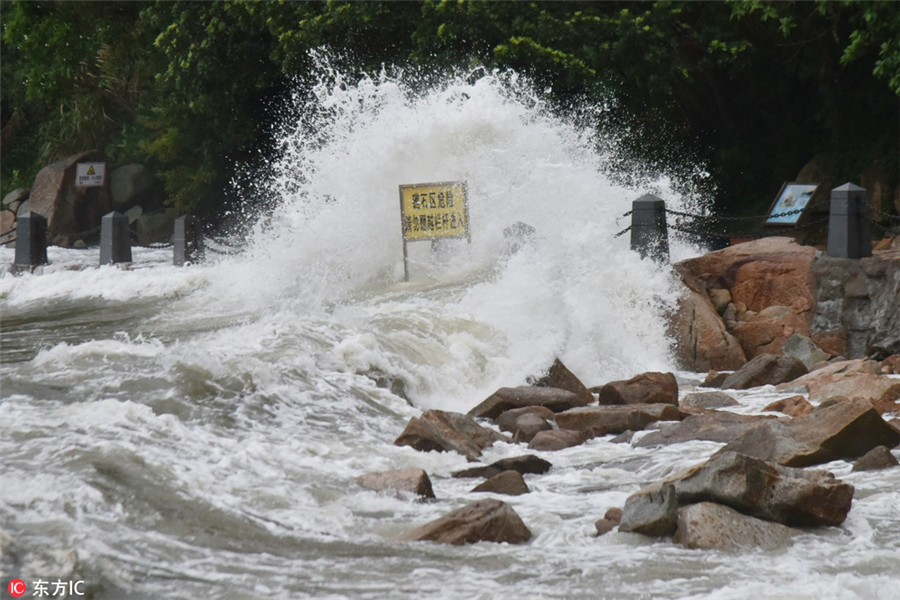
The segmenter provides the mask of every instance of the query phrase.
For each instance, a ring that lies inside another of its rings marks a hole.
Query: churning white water
[[[474,500],[473,481],[449,476],[467,465],[459,454],[423,453],[391,444],[411,417],[430,407],[465,412],[500,386],[520,385],[559,358],[589,386],[672,366],[662,314],[677,292],[671,273],[630,253],[623,215],[634,199],[651,189],[677,208],[682,200],[661,180],[640,189],[619,188],[606,174],[610,144],[548,111],[536,94],[513,74],[471,74],[425,88],[394,78],[351,80],[333,72],[299,99],[282,132],[281,154],[253,194],[264,217],[253,227],[243,251],[186,268],[173,268],[169,250],[136,249],[132,268],[97,267],[97,250],[50,249],[51,264],[35,273],[0,277],[2,320],[2,403],[0,407],[0,566],[4,583],[20,577],[32,592],[37,581],[84,581],[92,598],[499,598],[900,598],[900,472],[853,473],[844,461],[825,466],[857,487],[852,512],[842,527],[805,531],[790,550],[729,552],[688,550],[667,541],[618,532],[593,538],[593,523],[645,483],[703,460],[719,446],[705,441],[648,450],[597,438],[580,447],[541,455],[555,465],[546,475],[526,477],[532,493],[507,499],[535,535],[523,546],[484,543],[463,547],[393,541],[397,535]],[[410,282],[404,282],[398,190],[400,184],[463,179],[468,184],[471,240],[410,243]],[[438,500],[429,502],[366,491],[354,482],[362,473],[415,466],[430,473]],[[740,395],[743,411],[757,412],[778,394],[768,389]],[[535,229],[515,253],[504,231],[519,222]],[[522,446],[499,443],[485,452],[486,462],[527,452]],[[675,244],[676,259],[693,251]],[[12,249],[1,250],[3,263],[12,262]],[[682,372],[685,392],[696,378]]]

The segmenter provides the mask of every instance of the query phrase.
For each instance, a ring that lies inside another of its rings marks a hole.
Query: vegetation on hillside
[[[2,22],[2,71],[0,85],[3,194],[31,183],[38,170],[51,161],[85,149],[100,148],[116,163],[141,162],[151,166],[164,184],[169,203],[180,211],[212,215],[222,210],[239,165],[266,159],[273,122],[295,83],[311,73],[310,49],[326,47],[340,53],[357,70],[370,73],[389,63],[436,74],[451,66],[517,69],[549,91],[560,110],[615,98],[615,127],[624,134],[623,159],[671,168],[687,161],[704,163],[716,187],[716,203],[721,211],[760,213],[779,186],[815,157],[838,179],[858,181],[867,176],[889,190],[898,188],[900,158],[900,2],[740,2],[488,2],[468,0],[412,2],[262,2],[237,0],[225,2],[160,1],[156,2],[4,1],[0,6]],[[897,211],[885,199],[882,209]]]

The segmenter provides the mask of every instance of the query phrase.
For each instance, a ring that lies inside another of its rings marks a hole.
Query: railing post
[[[16,223],[16,233],[14,267],[19,268],[31,268],[48,263],[47,248],[47,221],[45,217],[35,212],[28,212],[18,216]]]
[[[851,183],[847,183],[831,190],[827,252],[828,256],[843,258],[864,258],[872,255],[870,235],[870,217],[867,196],[865,189]]]
[[[114,211],[103,216],[101,220],[100,265],[102,265],[132,261],[131,243],[128,216]]]
[[[175,219],[173,237],[173,264],[180,267],[189,262],[193,263],[203,258],[202,234],[198,219],[192,215],[184,215]]]
[[[631,249],[639,253],[642,258],[650,257],[659,262],[669,262],[669,250],[665,208],[665,204],[663,200],[649,193],[632,202]]]

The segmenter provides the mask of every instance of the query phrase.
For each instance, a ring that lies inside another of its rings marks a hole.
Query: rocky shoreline
[[[559,360],[528,385],[501,388],[465,414],[430,409],[411,420],[393,443],[422,451],[456,452],[477,463],[484,449],[499,441],[522,444],[530,453],[458,472],[452,476],[482,479],[469,494],[519,495],[530,491],[523,475],[537,476],[553,468],[546,453],[578,445],[597,437],[645,448],[702,440],[725,444],[706,461],[647,486],[629,496],[622,507],[608,507],[596,520],[597,535],[618,531],[667,538],[689,548],[777,548],[787,546],[798,531],[840,525],[851,511],[854,488],[825,470],[810,468],[836,460],[853,462],[854,470],[896,468],[898,463],[890,449],[900,446],[900,315],[900,251],[889,246],[872,258],[823,273],[826,258],[785,238],[769,238],[719,251],[675,265],[686,289],[671,320],[680,364],[687,370],[710,372],[700,386],[680,385],[674,373],[642,373],[626,381],[614,381],[588,388]],[[455,545],[483,541],[524,543],[533,537],[527,526],[508,504],[494,498],[477,500],[400,536],[399,541],[427,540]],[[357,482],[369,489],[434,498],[430,479],[423,469],[408,469],[362,475]],[[761,414],[742,414],[728,410],[741,404],[728,390],[747,390],[765,386],[790,395],[765,407]],[[868,319],[858,311],[861,303],[878,318]],[[869,356],[852,358],[864,347]]]

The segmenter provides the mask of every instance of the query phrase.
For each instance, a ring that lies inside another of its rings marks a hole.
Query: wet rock
[[[900,433],[886,422],[868,401],[858,399],[850,401],[835,401],[821,404],[807,415],[795,418],[785,424],[775,419],[749,430],[725,446],[720,452],[738,452],[783,465],[799,467],[814,465],[838,459],[855,459],[881,444],[893,449],[900,441]]]
[[[900,375],[900,354],[894,354],[887,357],[882,361],[882,373],[896,374]]]
[[[670,484],[649,487],[629,496],[624,506],[619,530],[625,532],[632,532],[652,536],[668,536],[675,532],[677,525],[677,518],[678,502],[675,487]]]
[[[794,357],[802,361],[808,370],[812,370],[814,366],[829,359],[831,355],[820,348],[816,344],[812,339],[806,336],[798,334],[794,334],[784,343],[783,353]]]
[[[541,451],[555,451],[579,445],[583,443],[589,438],[589,434],[584,431],[576,431],[564,429],[552,429],[554,430],[543,431],[536,434],[529,443],[529,449]]]
[[[808,372],[806,366],[799,360],[793,357],[784,355],[779,356],[772,354],[763,354],[753,359],[726,378],[722,385],[722,389],[746,389],[766,385],[775,385],[794,380]]]
[[[537,415],[549,423],[555,421],[555,413],[546,407],[540,406],[529,406],[505,411],[493,420],[503,432],[515,433],[518,419],[525,414],[533,414]]]
[[[867,453],[854,463],[852,471],[877,470],[897,466],[898,462],[889,449],[885,446],[878,446]]]
[[[621,508],[616,507],[608,509],[603,518],[595,522],[595,526],[598,537],[607,533],[619,525],[621,521],[623,512]]]
[[[554,429],[553,426],[537,414],[527,413],[522,415],[516,420],[513,438],[513,442],[530,442],[538,433]]]
[[[530,491],[521,473],[513,470],[507,470],[491,477],[474,488],[471,492],[487,492],[508,495],[519,495],[529,493]]]
[[[745,515],[727,506],[710,502],[701,502],[679,508],[677,514],[677,529],[672,540],[689,548],[731,550],[747,548],[777,549],[791,544],[795,530],[781,524]]]
[[[809,334],[808,318],[795,313],[789,307],[776,305],[767,307],[733,328],[732,332],[739,341],[747,357],[753,358],[763,354],[780,354],[789,338],[795,335],[798,330]]]
[[[28,202],[30,210],[42,215],[47,219],[48,235],[48,243],[70,247],[74,242],[87,236],[99,239],[100,218],[112,210],[112,205],[107,186],[93,187],[76,187],[76,171],[78,162],[102,162],[106,159],[100,151],[87,151],[66,158],[46,166],[37,174]]]
[[[673,373],[646,372],[638,375],[627,381],[618,381],[610,382],[598,389],[598,402],[602,405],[643,404],[678,404],[678,385]]]
[[[696,409],[711,409],[734,406],[739,404],[733,397],[723,392],[714,391],[708,392],[699,392],[687,394],[679,403],[679,408]]]
[[[505,439],[502,435],[479,425],[471,417],[458,413],[436,410],[428,410],[418,418],[412,418],[405,429],[393,444],[400,446],[407,445],[421,451],[455,451],[473,460],[480,456],[482,450],[499,440]]]
[[[663,424],[660,429],[649,433],[634,443],[634,447],[650,447],[699,440],[727,443],[737,438],[748,430],[753,428],[773,418],[773,417],[754,415],[744,415],[722,411],[715,411],[707,413],[692,415],[677,423],[669,424]]]
[[[551,463],[534,455],[523,455],[499,460],[484,467],[475,467],[454,473],[452,477],[463,478],[474,477],[489,478],[508,470],[513,470],[521,474],[542,474],[548,471],[552,467]]]
[[[704,380],[700,385],[700,387],[709,388],[721,388],[724,382],[732,372],[726,372],[710,371]]]
[[[705,285],[680,264],[675,266],[682,278],[685,287],[677,302],[677,308],[670,318],[669,327],[672,336],[676,341],[675,347],[676,359],[680,367],[691,371],[722,370],[736,369],[746,362],[746,356],[738,341],[727,329],[725,324],[707,295]]]
[[[370,473],[359,476],[356,480],[362,486],[375,491],[385,491],[406,492],[418,495],[425,498],[435,498],[430,479],[424,470],[416,468],[410,468]]]
[[[709,501],[726,505],[746,514],[792,526],[823,525],[838,525],[843,522],[850,509],[854,487],[837,480],[830,472],[785,467],[736,452],[720,451],[706,462],[691,469],[671,483],[675,487],[680,505]]]
[[[592,436],[598,436],[610,433],[621,433],[627,430],[637,431],[643,429],[651,423],[662,420],[680,420],[681,414],[676,406],[669,404],[636,404],[620,406],[594,406],[571,409],[557,414],[556,418],[559,428],[587,432]]]
[[[404,541],[433,541],[439,543],[458,545],[476,543],[482,541],[516,544],[524,543],[531,539],[532,534],[516,512],[506,503],[492,498],[475,502],[404,534],[397,539]]]
[[[833,397],[862,398],[868,401],[882,414],[900,410],[900,380],[882,374],[880,362],[857,359],[830,364],[811,373],[779,387],[779,389],[795,391],[808,390],[810,402],[822,402]]]
[[[468,415],[478,418],[487,418],[494,419],[502,413],[511,409],[520,408],[528,406],[543,406],[555,412],[560,412],[575,407],[588,405],[588,401],[573,392],[564,389],[529,386],[522,386],[518,387],[505,387],[499,389],[477,406],[469,411]]]
[[[546,387],[566,390],[574,393],[586,404],[594,403],[594,398],[592,394],[579,378],[575,375],[557,358],[543,377],[529,381],[531,385],[539,387]]]
[[[802,395],[796,395],[773,402],[766,406],[763,411],[776,411],[781,412],[792,417],[798,417],[807,415],[814,409],[813,405],[806,400]]]

